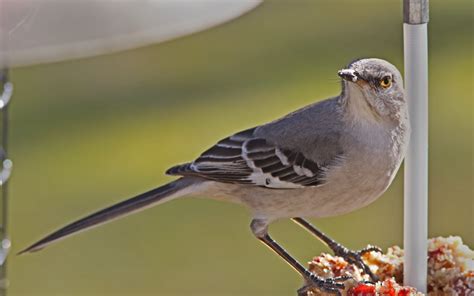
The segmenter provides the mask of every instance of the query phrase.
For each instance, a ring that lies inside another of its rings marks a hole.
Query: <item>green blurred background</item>
[[[336,71],[356,57],[378,57],[386,59],[403,69],[401,1],[299,1],[268,1],[242,18],[214,29],[159,45],[110,55],[59,63],[13,69],[10,75],[17,89],[11,107],[11,156],[15,164],[11,187],[11,235],[14,253],[55,229],[92,211],[149,189],[172,179],[162,174],[168,167],[191,159],[226,135],[273,119],[306,104],[338,94],[340,87]],[[39,253],[9,257],[10,295],[292,295],[302,281],[291,269],[254,239],[248,228],[249,216],[246,210],[235,205],[206,200],[182,199],[151,209],[68,239]],[[429,31],[430,115],[430,236],[460,235],[471,248],[474,244],[473,223],[473,4],[467,1],[432,1]],[[349,247],[360,248],[371,242],[382,247],[403,243],[402,224],[402,171],[382,198],[366,208],[341,217],[314,220],[316,225]],[[272,235],[304,262],[327,249],[288,220],[272,225]]]

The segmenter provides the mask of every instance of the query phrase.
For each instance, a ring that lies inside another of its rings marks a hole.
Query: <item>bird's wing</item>
[[[323,183],[324,173],[328,163],[316,163],[294,149],[287,149],[270,143],[265,139],[255,135],[256,127],[233,135],[220,141],[214,146],[203,153],[193,162],[170,168],[166,173],[171,175],[196,176],[220,182],[243,184],[279,189],[303,188],[310,186],[317,186]]]

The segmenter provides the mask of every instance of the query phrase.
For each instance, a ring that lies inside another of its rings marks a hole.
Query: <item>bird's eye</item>
[[[380,81],[380,85],[384,88],[389,88],[392,84],[392,80],[390,76],[384,76]]]

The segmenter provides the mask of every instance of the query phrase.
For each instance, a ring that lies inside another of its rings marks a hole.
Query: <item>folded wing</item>
[[[302,153],[272,144],[265,139],[254,136],[255,127],[233,135],[220,141],[214,146],[206,151],[198,158],[192,162],[170,168],[166,174],[187,176],[185,175],[197,176],[207,179],[227,183],[246,184],[278,189],[304,188],[304,187],[321,185],[324,181],[324,173],[328,163],[317,163],[305,157]]]

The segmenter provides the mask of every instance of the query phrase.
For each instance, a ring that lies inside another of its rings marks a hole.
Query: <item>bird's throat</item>
[[[345,95],[346,97],[346,113],[352,120],[361,121],[379,122],[382,118],[375,108],[375,107],[370,104],[363,91],[359,86],[354,85],[347,88]]]

